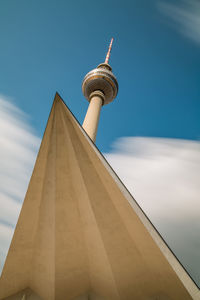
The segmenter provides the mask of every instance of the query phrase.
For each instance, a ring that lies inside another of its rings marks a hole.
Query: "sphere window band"
[[[105,69],[100,70],[100,67],[99,69],[95,69],[89,72],[85,77],[83,81],[82,88],[83,93],[87,100],[89,100],[90,96],[90,94],[96,90],[101,90],[105,95],[105,103],[103,104],[107,104],[112,101],[113,101],[117,94],[118,90],[118,85],[117,80],[113,74],[113,73]]]

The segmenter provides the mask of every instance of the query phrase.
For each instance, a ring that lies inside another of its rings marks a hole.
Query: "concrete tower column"
[[[97,130],[100,115],[100,111],[105,99],[104,93],[99,90],[96,91],[92,92],[90,96],[90,103],[82,126],[94,143],[96,139]]]

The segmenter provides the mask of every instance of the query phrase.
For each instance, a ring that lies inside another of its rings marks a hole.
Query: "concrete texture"
[[[23,290],[16,294],[8,297],[4,299],[9,300],[43,300],[40,297],[31,290],[28,288],[24,290]]]
[[[30,293],[25,299],[62,300],[155,300],[179,300],[200,299],[200,294],[199,290],[171,252],[142,211],[112,170],[89,138],[57,94],[55,99],[27,192],[15,231],[0,280],[0,299],[19,299],[19,293],[22,300],[24,290],[29,288]]]
[[[101,107],[102,107],[104,99],[105,99],[104,94],[100,91],[94,91],[90,96],[90,101],[88,109],[82,126],[89,136],[94,143],[96,139],[97,130],[100,114]]]

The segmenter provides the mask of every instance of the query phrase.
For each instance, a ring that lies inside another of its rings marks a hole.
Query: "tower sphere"
[[[107,104],[114,100],[114,99],[117,95],[118,89],[118,83],[116,78],[112,72],[112,70],[111,66],[107,63],[103,63],[99,65],[98,65],[96,69],[94,69],[87,74],[84,78],[82,85],[82,90],[84,95],[89,102],[90,100],[90,95],[94,92],[98,90],[99,90],[103,93],[105,97],[103,105]]]

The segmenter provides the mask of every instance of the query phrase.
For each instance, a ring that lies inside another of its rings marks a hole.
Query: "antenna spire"
[[[106,56],[105,63],[108,64],[109,59],[112,46],[113,40],[113,38],[112,38],[110,43],[108,51]]]

